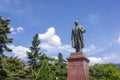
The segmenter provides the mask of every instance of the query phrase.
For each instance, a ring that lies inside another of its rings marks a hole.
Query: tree
[[[12,38],[8,38],[7,35],[8,34],[10,34],[11,33],[10,28],[8,25],[9,25],[10,19],[5,19],[7,20],[2,19],[0,15],[0,55],[3,55],[3,52],[6,51],[11,51],[7,46],[8,43],[12,43],[13,38],[12,40]]]
[[[32,73],[34,80],[35,78],[35,72],[37,69],[37,68],[39,57],[41,54],[39,51],[40,49],[39,45],[40,45],[39,35],[37,34],[35,34],[34,38],[33,36],[32,46],[30,48],[31,51],[29,52],[27,52],[28,63],[31,68],[29,69],[32,69]]]
[[[10,31],[10,27],[8,26],[10,21],[10,19],[5,19],[7,20],[2,19],[1,15],[0,18],[0,79],[4,79],[3,80],[8,76],[8,72],[4,69],[2,64],[3,62],[3,58],[6,56],[2,54],[4,53],[2,52],[7,51],[8,52],[12,50],[8,48],[7,45],[8,43],[12,43],[13,39],[12,38],[8,38],[8,36],[7,35],[11,33]]]
[[[41,53],[39,52],[40,48],[39,46],[40,44],[39,35],[37,34],[33,37],[32,46],[30,48],[31,51],[29,52],[27,52],[29,61],[28,60],[29,66],[30,64],[33,68],[35,70],[38,58]]]
[[[67,76],[67,69],[66,62],[63,58],[62,54],[60,52],[58,55],[58,59],[56,63],[55,64],[57,68],[55,69],[57,69],[56,72],[56,76],[58,79],[59,80],[66,80]]]
[[[3,59],[4,63],[2,63],[4,69],[8,72],[7,79],[14,80],[15,80],[18,79],[16,80],[25,79],[26,76],[24,75],[26,74],[25,71],[24,67],[24,63],[20,61],[17,57],[13,58],[15,57],[8,57],[10,58],[5,58]]]
[[[42,65],[40,69],[39,68],[39,72],[38,72],[35,80],[52,80],[52,76],[50,67],[49,66],[48,61],[49,60],[45,59],[44,60],[42,63]]]
[[[95,64],[95,65],[90,67],[90,72],[91,80],[120,80],[120,69],[114,64],[108,63],[110,64]]]

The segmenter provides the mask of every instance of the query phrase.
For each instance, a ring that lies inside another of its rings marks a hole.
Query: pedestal
[[[89,66],[88,65],[89,61],[85,56],[83,53],[78,52],[76,53],[71,53],[71,55],[67,58],[68,62],[67,78],[67,80],[89,80]]]

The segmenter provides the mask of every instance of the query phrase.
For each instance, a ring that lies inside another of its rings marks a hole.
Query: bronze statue
[[[82,47],[83,49],[84,45],[83,33],[85,33],[85,30],[83,26],[78,24],[80,23],[77,21],[75,21],[75,26],[72,30],[71,41],[72,39],[72,47],[76,49],[76,52],[82,52]]]

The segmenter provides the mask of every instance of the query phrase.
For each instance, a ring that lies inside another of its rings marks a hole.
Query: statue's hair
[[[79,21],[77,20],[75,20],[75,23],[79,24]]]

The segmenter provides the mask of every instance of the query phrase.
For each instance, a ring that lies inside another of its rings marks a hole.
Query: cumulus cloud
[[[54,27],[52,27],[48,28],[48,29],[45,33],[41,34],[39,34],[39,39],[41,40],[41,44],[40,45],[41,49],[43,49],[48,53],[54,53],[52,54],[60,52],[63,53],[61,52],[66,53],[70,53],[75,51],[75,49],[71,47],[71,44],[62,44],[60,37],[57,35],[56,36],[55,29]],[[93,44],[83,49],[83,52],[88,53],[94,54],[99,52],[103,50],[104,49],[98,49],[94,46],[96,45],[93,45]]]
[[[105,55],[107,56],[99,57],[89,57],[90,63],[90,65],[93,65],[97,63],[119,63],[120,62],[120,58],[119,60],[120,56],[117,54],[119,53],[113,53],[109,54]]]
[[[46,43],[53,46],[53,47],[57,47],[61,45],[61,41],[59,36],[55,34],[55,30],[54,27],[49,28],[44,34],[39,34],[39,38],[44,42],[48,42]]]
[[[72,48],[71,45],[66,45],[68,44],[64,45],[63,45],[59,36],[57,34],[56,36],[55,29],[54,27],[50,27],[45,33],[41,34],[39,34],[39,39],[42,41],[40,46],[42,46],[40,47],[48,52],[46,53],[52,53],[65,52],[70,52],[74,50]]]
[[[17,32],[23,31],[25,29],[22,27],[18,27],[16,28]]]
[[[26,51],[30,51],[28,48],[21,46],[8,45],[9,48],[12,49],[12,54],[13,52],[14,56],[16,56],[20,58],[26,58],[27,54],[26,55]]]
[[[96,56],[93,56],[89,57],[90,62],[90,66],[91,65],[98,63],[116,63],[116,64],[120,62],[120,54],[119,56],[120,53],[118,51],[114,52],[110,52],[108,53],[104,52],[104,50],[115,49],[116,51],[116,46],[114,49],[113,45],[115,45],[115,43],[111,43],[104,49],[96,49],[96,48],[93,44],[93,48],[91,47],[87,47],[89,48],[85,51],[88,51],[88,54],[90,50],[92,54],[95,53],[103,52],[104,54],[105,55],[94,57]],[[119,43],[120,43],[120,36],[119,36],[116,41]],[[93,51],[92,52],[92,50],[93,50]]]

